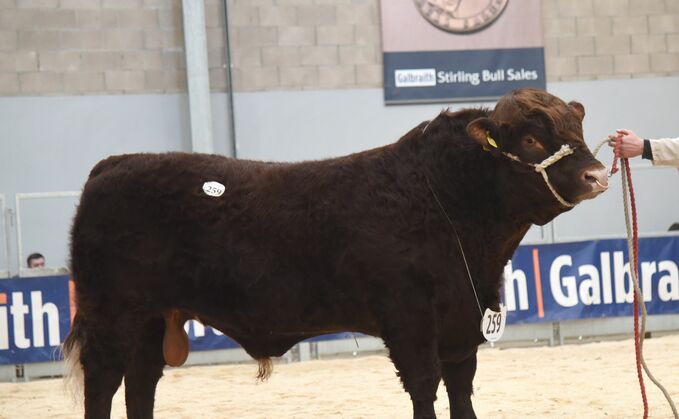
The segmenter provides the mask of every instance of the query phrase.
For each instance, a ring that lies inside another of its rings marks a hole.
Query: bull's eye
[[[533,137],[526,137],[525,140],[524,140],[527,145],[531,146],[535,145],[536,141]]]

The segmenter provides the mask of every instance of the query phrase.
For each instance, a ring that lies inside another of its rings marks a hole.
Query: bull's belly
[[[258,310],[254,307],[250,310],[207,310],[203,307],[198,307],[190,314],[203,323],[215,328],[236,341],[254,358],[262,358],[276,356],[281,356],[296,344],[306,339],[322,335],[343,332],[358,332],[378,336],[377,329],[370,326],[373,322],[367,319],[364,323],[357,322],[353,319],[344,319],[334,313],[320,309],[316,312],[314,316],[304,317],[300,311],[288,308],[287,310]]]
[[[193,303],[180,305],[182,309],[205,324],[212,326],[231,337],[255,337],[259,338],[272,337],[286,339],[294,337],[300,340],[321,335],[342,332],[356,332],[378,335],[377,315],[372,308],[357,301],[349,302],[335,298],[324,290],[307,288],[283,290],[269,287],[246,290],[240,289],[233,290],[233,295],[229,295],[228,290],[214,290],[214,295],[219,292],[223,294],[222,298],[212,298],[207,302],[199,296],[190,299]]]

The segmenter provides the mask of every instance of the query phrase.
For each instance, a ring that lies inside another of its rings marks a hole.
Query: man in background
[[[43,255],[39,253],[33,253],[27,257],[27,266],[29,269],[38,268],[44,268],[45,266],[45,259]]]

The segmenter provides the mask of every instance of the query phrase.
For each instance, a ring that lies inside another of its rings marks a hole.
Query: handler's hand
[[[629,130],[621,129],[616,130],[616,135],[609,135],[609,140],[608,144],[617,152],[620,157],[625,158],[640,156],[643,151],[643,139],[639,138],[635,133]]]

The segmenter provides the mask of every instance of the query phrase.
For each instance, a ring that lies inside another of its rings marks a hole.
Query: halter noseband
[[[539,164],[522,162],[519,157],[507,152],[502,152],[503,155],[519,163],[533,167],[536,172],[541,174],[546,184],[553,195],[562,206],[569,208],[575,207],[575,204],[568,202],[558,193],[549,180],[546,170],[549,166],[555,163],[564,157],[574,153],[574,149],[567,144],[563,144],[560,149],[550,156],[545,159]],[[491,146],[497,148],[497,144],[487,131],[486,136],[487,140]],[[423,134],[432,121],[430,119],[422,129],[421,131]],[[491,149],[484,145],[484,150],[488,151]]]
[[[540,173],[549,189],[560,204],[568,208],[572,208],[576,205],[569,202],[560,196],[549,180],[546,170],[549,166],[555,163],[566,156],[574,153],[574,149],[564,143],[559,150],[545,159],[539,164],[522,162],[519,157],[507,152],[502,152],[502,154],[514,161],[533,167],[536,172]]]

